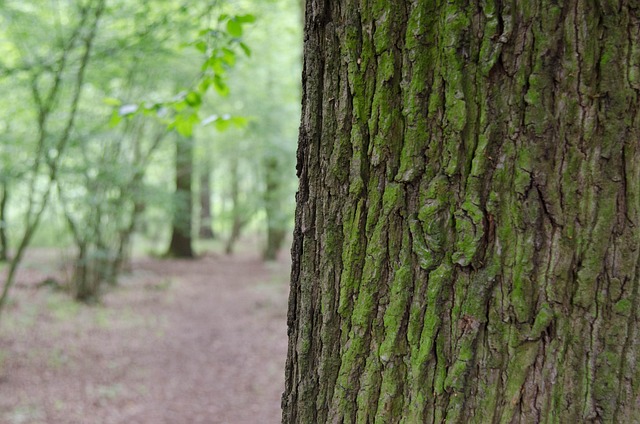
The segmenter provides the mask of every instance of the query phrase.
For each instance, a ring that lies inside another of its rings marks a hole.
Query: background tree
[[[192,246],[192,209],[193,205],[192,192],[192,177],[194,166],[193,138],[184,138],[176,142],[175,177],[176,188],[175,197],[173,204],[173,215],[172,234],[167,255],[175,257],[192,258],[194,254]]]
[[[228,94],[223,74],[234,64],[237,52],[250,51],[241,39],[243,25],[253,21],[253,16],[222,13],[222,4],[210,3],[188,8],[183,1],[169,1],[152,7],[146,2],[89,0],[81,2],[55,2],[36,4],[14,1],[3,4],[3,33],[0,90],[5,93],[0,123],[5,129],[0,146],[1,171],[0,228],[1,254],[8,256],[9,239],[14,239],[15,246],[0,300],[0,309],[5,302],[17,269],[27,247],[36,236],[43,217],[56,216],[49,204],[58,203],[68,227],[63,233],[69,234],[75,248],[71,275],[66,285],[79,300],[96,300],[103,282],[114,283],[131,250],[132,235],[148,201],[147,170],[164,151],[161,142],[172,129],[188,139],[199,121],[198,110],[208,90]],[[20,216],[10,234],[6,231],[12,216]],[[42,231],[52,233],[51,224]],[[37,30],[24,31],[32,26]]]
[[[213,221],[211,200],[212,194],[212,189],[211,178],[213,169],[211,157],[212,155],[211,143],[207,140],[203,145],[203,152],[199,172],[199,205],[200,209],[199,218],[200,216],[198,235],[199,239],[215,239],[215,235],[212,229],[212,219]]]
[[[238,239],[243,229],[260,231],[264,258],[273,260],[284,243],[286,234],[290,231],[293,212],[292,203],[296,187],[294,171],[295,155],[295,141],[298,125],[300,89],[299,85],[300,61],[299,49],[292,47],[300,44],[300,38],[298,0],[276,1],[270,0],[253,4],[252,11],[257,15],[257,23],[247,30],[246,40],[252,47],[251,61],[239,62],[229,80],[232,94],[227,110],[232,111],[236,110],[249,118],[251,123],[241,131],[230,131],[217,137],[216,161],[230,163],[228,172],[225,165],[219,167],[224,173],[215,178],[218,191],[229,194],[217,203],[221,210],[225,200],[228,207],[219,211],[218,220],[226,224],[232,245]],[[238,161],[238,179],[234,178],[235,173],[231,165]],[[234,192],[239,200],[239,207],[235,207]],[[266,64],[256,68],[255,63]]]
[[[27,193],[26,208],[23,214],[23,226],[15,252],[11,259],[0,297],[0,312],[6,303],[9,291],[15,280],[15,274],[26,250],[37,229],[50,201],[61,163],[73,134],[87,71],[99,25],[105,10],[105,0],[95,0],[82,5],[66,6],[70,18],[67,26],[63,26],[60,16],[50,17],[38,10],[16,8],[12,10],[12,24],[17,26],[11,34],[14,38],[10,50],[14,66],[5,73],[20,74],[26,84],[20,88],[29,92],[33,111],[30,117],[34,119],[36,131],[29,143],[30,163],[25,186]],[[39,42],[21,32],[30,25],[35,25],[39,30]],[[51,58],[51,51],[58,53]]]
[[[62,251],[63,286],[79,300],[98,301],[104,283],[114,284],[134,254],[166,252],[171,239],[174,221],[187,237],[198,232],[190,226],[196,206],[188,198],[203,200],[201,223],[216,215],[216,221],[205,226],[227,235],[233,246],[245,229],[247,236],[260,239],[256,246],[274,246],[268,250],[273,257],[292,221],[293,155],[299,103],[297,42],[299,37],[297,0],[256,2],[251,0],[201,2],[197,6],[183,0],[170,0],[156,4],[144,1],[110,0],[35,2],[8,0],[0,3],[0,249],[0,257],[9,257],[0,305],[4,304],[28,245],[55,247]],[[178,140],[193,141],[192,163],[189,174],[203,169],[201,179],[176,173]],[[187,256],[210,249],[225,249],[224,243],[187,240]],[[176,176],[191,187],[175,196]],[[257,46],[253,58],[244,40]],[[253,26],[254,13],[261,18],[260,28]],[[206,200],[213,202],[209,214]],[[190,191],[201,190],[197,197]],[[263,63],[258,67],[249,60]]]
[[[639,422],[640,377],[636,357],[640,344],[638,313],[640,214],[640,9],[630,1],[436,2],[421,0],[399,2],[306,2],[303,110],[297,170],[300,176],[289,311],[289,340],[283,422],[405,422]]]

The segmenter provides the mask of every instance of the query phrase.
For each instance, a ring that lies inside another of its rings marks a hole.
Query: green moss
[[[385,337],[379,349],[379,356],[383,362],[388,361],[402,348],[402,344],[397,339],[402,326],[402,322],[407,311],[411,292],[410,291],[411,285],[413,281],[413,275],[411,267],[407,264],[395,271],[390,287],[389,297],[390,301],[386,308],[383,320],[385,332]]]
[[[631,316],[632,308],[632,301],[629,299],[622,299],[615,303],[615,304],[613,309],[615,313],[628,317]]]
[[[404,364],[401,362],[397,362],[385,369],[380,387],[380,394],[377,407],[377,411],[375,415],[375,423],[384,424],[393,422],[403,415],[404,397],[401,391],[403,384],[403,379],[405,375]]]
[[[484,230],[483,225],[484,215],[481,209],[472,202],[467,200],[462,205],[462,210],[455,213],[456,237],[455,251],[452,256],[452,261],[462,266],[467,266],[471,264],[478,249],[481,241],[484,235]]]
[[[533,272],[533,266],[531,259],[534,254],[534,245],[533,234],[530,233],[523,236],[518,241],[516,248],[516,255],[515,262],[513,266],[512,289],[510,296],[510,300],[513,307],[517,321],[521,323],[529,322],[532,316],[533,288],[533,283],[531,279]]]
[[[528,375],[529,369],[535,360],[538,349],[537,343],[533,342],[529,342],[523,344],[516,348],[511,357],[507,370],[508,379],[506,383],[504,398],[506,399],[505,406],[500,418],[500,424],[506,424],[513,422],[519,404],[523,386]]]
[[[467,121],[467,113],[466,102],[463,100],[454,99],[454,100],[447,104],[445,113],[446,119],[448,123],[453,131],[458,132],[462,131]]]
[[[357,205],[353,214],[351,217],[345,217],[343,229],[345,244],[342,254],[342,260],[343,268],[340,280],[341,281],[338,308],[338,313],[344,318],[349,317],[353,303],[352,297],[359,286],[359,267],[362,261],[363,256],[361,239],[360,222],[364,200],[360,200]]]
[[[439,396],[445,394],[445,384],[447,373],[447,367],[448,365],[445,359],[446,358],[445,349],[445,337],[438,337],[436,340],[436,355],[437,359],[435,375],[433,387],[434,389],[434,395]]]
[[[475,241],[475,228],[472,222],[463,211],[457,211],[455,214],[455,220],[456,240],[455,251],[452,256],[452,261],[462,266],[466,266],[470,265],[478,247]]]
[[[424,320],[419,346],[412,345],[413,349],[411,357],[412,367],[416,370],[423,366],[433,353],[433,344],[438,327],[441,321],[441,311],[442,307],[441,300],[442,291],[445,283],[450,280],[452,272],[452,268],[449,263],[443,262],[440,266],[430,273],[428,281]]]
[[[555,316],[553,311],[549,305],[546,303],[541,306],[541,307],[537,314],[529,336],[529,338],[535,340],[541,337],[542,332],[546,330],[552,322]]]
[[[541,81],[537,74],[531,74],[529,77],[529,88],[526,93],[524,98],[527,104],[535,106],[539,106],[541,102]]]
[[[442,100],[440,95],[440,91],[442,86],[442,77],[436,77],[434,81],[433,86],[431,89],[431,93],[428,100],[428,116],[432,117],[436,116],[439,112],[442,104]]]
[[[373,413],[376,409],[381,381],[381,374],[380,376],[381,365],[380,361],[375,357],[369,356],[366,362],[365,368],[360,378],[360,390],[357,397],[357,406],[355,423],[360,424],[369,424],[373,419]]]
[[[522,149],[518,151],[514,173],[514,188],[515,192],[525,197],[528,188],[531,184],[532,175],[531,152],[527,149]]]
[[[404,200],[404,190],[402,184],[393,183],[389,183],[385,188],[382,201],[383,202],[382,211],[383,215],[386,216],[390,215],[392,211],[399,208],[403,204]]]
[[[483,40],[480,49],[480,58],[479,62],[481,67],[482,74],[486,76],[492,68],[495,63],[496,63],[502,49],[502,41],[496,40],[499,23],[498,16],[495,14],[496,10],[495,4],[491,1],[486,1],[482,6],[483,12],[486,20],[484,26]]]
[[[409,224],[412,237],[412,249],[420,267],[425,270],[430,271],[437,261],[437,252],[430,249],[427,245],[420,225],[420,221],[414,218],[415,219],[410,219]]]
[[[362,169],[368,161],[366,157],[366,152],[363,151],[363,137],[362,132],[359,127],[354,126],[351,132],[351,137],[352,155],[349,175],[350,177],[349,194],[360,195],[364,190],[365,185],[362,176]]]
[[[470,179],[479,183],[482,182],[476,177],[481,177],[484,173],[486,169],[487,159],[487,154],[486,149],[488,145],[488,138],[486,134],[480,134],[478,137],[478,143],[475,150],[473,157],[471,171],[470,176],[475,178],[470,178]]]
[[[467,372],[468,368],[468,361],[464,360],[458,359],[449,370],[444,385],[445,390],[448,391],[455,390],[453,391],[459,392],[463,390],[464,386],[464,378]]]

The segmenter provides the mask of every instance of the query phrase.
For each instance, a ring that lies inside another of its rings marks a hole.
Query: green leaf
[[[196,49],[203,53],[205,53],[207,49],[207,43],[204,41],[201,40],[195,43],[195,45]]]
[[[211,84],[211,78],[205,76],[205,77],[202,78],[198,86],[198,90],[203,93],[204,93],[207,91]]]
[[[194,114],[184,115],[180,114],[176,116],[174,122],[169,126],[176,129],[179,134],[185,137],[190,137],[193,133],[193,129],[195,124],[199,122],[198,114]]]
[[[217,130],[221,132],[225,131],[229,128],[231,124],[229,120],[219,119],[217,120],[216,120],[214,124]]]
[[[193,133],[193,125],[189,122],[184,121],[180,121],[178,124],[177,122],[175,127],[177,132],[184,137],[190,137]]]
[[[215,75],[213,81],[215,90],[223,97],[228,95],[230,91],[229,88],[222,78],[218,75]]]
[[[110,128],[115,128],[122,120],[122,118],[117,110],[114,110],[112,114],[108,125],[109,125]]]
[[[223,60],[217,55],[219,51],[217,51],[208,59],[203,67],[203,70],[210,69],[216,74],[224,74],[226,71]]]
[[[251,50],[245,43],[241,42],[239,44],[242,49],[247,57],[250,57],[251,55]]]
[[[104,104],[111,106],[119,107],[122,103],[119,99],[110,97],[108,97],[103,99]]]
[[[230,66],[234,66],[236,62],[236,54],[231,49],[227,48],[222,48],[223,56],[223,60]]]
[[[247,117],[239,116],[234,116],[229,119],[230,122],[235,126],[239,128],[243,128],[244,127],[248,124],[249,120]]]
[[[197,107],[201,105],[202,103],[202,98],[200,94],[196,92],[192,91],[187,94],[185,98],[185,102],[190,106],[193,107]]]
[[[241,37],[243,32],[241,23],[235,18],[231,18],[227,23],[227,31],[232,37],[236,37],[237,38]]]
[[[256,20],[255,16],[251,14],[246,14],[244,15],[240,15],[236,16],[236,19],[241,23],[254,23]]]
[[[186,101],[177,101],[172,104],[173,109],[177,112],[180,112],[184,110],[187,106],[187,105]]]

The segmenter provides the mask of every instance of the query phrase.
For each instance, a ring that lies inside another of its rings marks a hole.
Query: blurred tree
[[[194,254],[192,246],[192,211],[193,207],[192,188],[192,178],[194,166],[194,141],[192,137],[182,138],[176,142],[175,179],[176,188],[173,208],[172,234],[167,255],[172,257],[187,258],[193,258]]]
[[[205,237],[211,229],[229,232],[230,250],[243,229],[266,230],[265,256],[274,257],[291,221],[292,210],[288,201],[295,189],[292,169],[298,96],[299,51],[297,47],[297,0],[256,2],[252,0],[203,2],[195,4],[182,0],[157,2],[120,0],[93,0],[42,2],[7,0],[0,4],[0,257],[11,256],[0,304],[4,304],[27,246],[35,239],[74,244],[69,288],[76,298],[88,301],[98,300],[103,283],[113,283],[131,255],[134,236],[141,223],[153,243],[176,245],[178,236],[169,238],[168,215],[175,211],[172,222],[185,229],[181,236],[200,233]],[[172,145],[175,140],[188,139],[204,148],[190,154],[191,166],[185,166],[184,146]],[[200,229],[191,229],[192,203],[184,200],[192,196],[200,201]],[[243,58],[251,53],[243,39],[260,46],[254,57],[262,66],[251,65]],[[253,11],[261,15],[260,29],[245,25],[254,22]],[[187,171],[199,171],[199,179],[189,175],[189,193],[185,192]],[[169,199],[175,178],[178,195]],[[175,160],[175,177],[167,162]],[[227,72],[238,63],[238,74]],[[196,197],[190,191],[198,187],[200,191]],[[194,254],[192,245],[185,254]]]
[[[0,75],[13,80],[0,79],[0,88],[16,100],[28,93],[33,104],[15,103],[26,111],[2,116],[0,124],[17,123],[1,137],[0,159],[11,164],[18,151],[32,162],[26,169],[11,165],[1,169],[0,239],[4,253],[7,249],[8,199],[15,199],[17,213],[24,217],[23,235],[19,238],[0,300],[0,308],[4,303],[25,249],[33,237],[51,199],[59,199],[77,252],[70,286],[77,299],[97,300],[102,282],[114,282],[126,258],[139,215],[145,210],[145,180],[146,170],[169,130],[174,130],[184,138],[191,138],[192,128],[200,122],[198,111],[203,97],[210,87],[226,95],[225,73],[235,62],[236,50],[249,52],[241,40],[243,25],[254,21],[251,15],[220,14],[221,1],[192,6],[183,1],[173,0],[152,5],[146,1],[88,0],[80,2],[53,2],[45,4],[11,1],[6,3],[0,20],[7,23],[2,33]],[[26,187],[26,195],[10,196],[13,187]],[[12,143],[14,139],[34,137],[33,143]],[[27,123],[30,118],[37,123],[35,135]],[[219,121],[238,122],[220,117]],[[202,59],[202,67],[193,66]]]
[[[263,255],[265,259],[274,259],[292,225],[293,203],[295,188],[295,140],[298,126],[300,54],[299,2],[295,0],[267,1],[252,5],[260,23],[247,31],[246,40],[253,46],[252,63],[264,64],[257,68],[249,63],[239,63],[229,82],[234,95],[228,106],[230,111],[237,109],[251,118],[251,123],[241,132],[232,132],[217,137],[216,143],[219,147],[216,152],[220,162],[233,162],[238,159],[240,172],[238,176],[232,171],[221,175],[215,183],[219,186],[225,186],[221,192],[230,194],[226,202],[231,207],[220,217],[227,217],[228,242],[234,244],[243,228],[259,228],[264,236]]]
[[[202,158],[200,160],[199,175],[200,179],[199,194],[200,218],[198,235],[200,239],[211,239],[215,238],[212,228],[212,220],[213,220],[211,203],[212,191],[211,177],[212,173],[211,146],[208,140],[203,143],[204,150]]]
[[[244,228],[250,221],[255,212],[255,202],[247,191],[242,189],[242,179],[246,180],[246,173],[244,176],[240,171],[241,161],[239,157],[229,157],[228,162],[229,172],[228,176],[229,186],[229,201],[231,204],[230,214],[231,224],[231,230],[225,245],[225,250],[226,254],[232,254]]]
[[[159,68],[171,66],[175,69],[171,79],[195,74],[175,64],[193,59],[177,51],[180,41],[172,37],[170,28],[172,24],[187,31],[195,31],[196,25],[186,18],[182,6],[176,2],[168,2],[151,10],[147,3],[134,3],[128,2],[109,10],[105,18],[105,28],[118,27],[127,21],[126,29],[102,34],[98,39],[97,48],[99,53],[107,51],[114,45],[122,46],[119,50],[112,52],[105,70],[105,58],[98,54],[97,64],[90,70],[88,78],[94,97],[100,95],[104,100],[102,105],[85,105],[79,112],[84,125],[79,128],[71,146],[73,154],[63,163],[65,167],[58,179],[58,188],[63,209],[76,249],[76,254],[69,286],[76,299],[84,301],[96,301],[100,296],[103,283],[115,284],[130,254],[131,237],[141,214],[145,208],[144,179],[147,167],[153,159],[167,133],[165,126],[136,114],[140,109],[148,114],[162,112],[154,103],[148,107],[135,103],[151,91],[155,97],[170,96],[172,91],[156,89],[161,84],[170,87],[176,85]],[[118,67],[110,66],[114,57],[118,59]],[[106,118],[112,109],[111,123]]]
[[[50,201],[52,190],[58,175],[60,165],[75,127],[79,104],[84,90],[84,83],[99,24],[105,9],[105,0],[97,0],[78,5],[64,5],[68,18],[64,23],[59,12],[48,16],[47,11],[16,2],[6,3],[4,12],[10,15],[11,27],[5,33],[8,38],[4,48],[12,54],[5,60],[13,63],[0,65],[6,75],[19,76],[30,93],[36,130],[35,139],[27,144],[31,162],[29,172],[26,177],[27,205],[24,213],[23,228],[14,254],[10,261],[8,271],[0,297],[0,313],[5,306],[9,291],[14,282],[17,269]],[[38,28],[31,34],[26,33],[26,28]]]
[[[3,178],[0,184],[0,253],[0,261],[7,261],[9,257],[8,250],[9,249],[7,233],[7,205],[9,196],[8,192],[9,188],[9,183],[7,179]]]

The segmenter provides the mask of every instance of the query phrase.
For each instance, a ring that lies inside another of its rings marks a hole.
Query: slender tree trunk
[[[62,86],[63,76],[68,70],[68,59],[75,42],[68,43],[69,49],[62,52],[57,63],[57,68],[52,75],[52,82],[48,90],[41,91],[38,82],[44,72],[36,72],[32,77],[32,89],[33,99],[37,106],[37,120],[38,132],[34,162],[31,167],[28,188],[28,202],[27,211],[24,218],[24,230],[16,245],[15,252],[10,262],[0,296],[0,315],[7,302],[10,290],[14,283],[17,271],[26,250],[39,225],[50,199],[52,187],[57,179],[60,163],[73,131],[82,95],[87,68],[89,64],[92,50],[102,16],[105,10],[106,0],[99,0],[90,8],[82,8],[80,25],[72,32],[70,41],[81,34],[83,28],[87,27],[87,32],[82,42],[82,51],[72,86],[69,105],[70,109],[64,123],[64,127],[56,138],[55,145],[56,157],[49,157],[50,150],[45,149],[46,137],[51,135],[47,129],[53,105],[58,104],[60,90]],[[39,196],[37,179],[45,162],[47,168],[48,180],[47,184],[48,190],[43,194]],[[58,116],[56,122],[60,124]]]
[[[9,195],[9,184],[7,181],[3,181],[2,183],[0,199],[0,261],[7,261],[9,258],[9,249],[7,233],[7,227],[8,229],[7,220],[7,210]]]
[[[299,188],[288,321],[290,335],[283,406],[284,423],[536,423],[640,423],[638,288],[640,280],[640,8],[632,1],[539,0],[516,2],[351,1],[327,2],[308,0],[306,8],[303,110],[298,156]]]
[[[266,184],[264,197],[267,226],[267,241],[263,256],[264,259],[270,261],[277,259],[277,256],[286,235],[287,219],[283,210],[282,187],[283,170],[277,157],[269,156],[264,160],[264,168]]]
[[[232,226],[231,231],[225,246],[225,253],[229,255],[233,253],[235,245],[241,234],[242,229],[245,224],[244,215],[240,203],[240,181],[237,158],[232,158],[230,173],[231,196],[232,208]]]
[[[174,206],[172,230],[172,235],[169,248],[167,255],[172,257],[189,258],[195,257],[192,248],[192,185],[193,163],[193,139],[189,138],[177,140],[176,145],[176,190],[174,202]]]
[[[139,172],[133,178],[129,189],[133,191],[134,195],[132,199],[133,204],[129,218],[129,225],[120,231],[118,238],[118,246],[116,252],[116,257],[114,263],[114,281],[111,282],[114,286],[117,282],[117,275],[122,271],[130,272],[132,270],[133,250],[133,236],[136,230],[140,230],[140,219],[146,208],[146,204],[142,196],[142,185],[144,176],[144,172]]]
[[[208,155],[209,152],[205,152],[205,156],[202,161],[200,172],[200,213],[199,236],[202,239],[214,239],[214,234],[212,230],[212,219],[211,196],[211,160]]]

